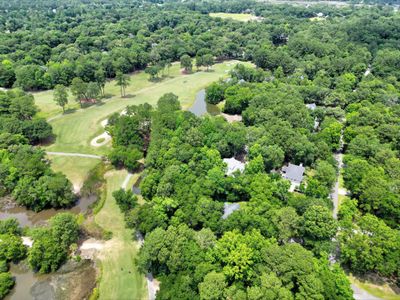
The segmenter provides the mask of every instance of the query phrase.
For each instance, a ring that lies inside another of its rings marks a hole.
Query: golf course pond
[[[206,92],[204,88],[197,93],[195,100],[193,104],[188,110],[194,114],[199,117],[207,113],[211,115],[216,115],[220,114],[220,110],[216,105],[208,104],[205,100],[206,96]]]

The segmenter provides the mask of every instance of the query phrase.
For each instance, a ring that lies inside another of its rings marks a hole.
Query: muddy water
[[[96,272],[93,261],[88,260],[83,260],[80,262],[68,261],[61,269],[54,273],[45,275],[36,274],[30,270],[26,262],[22,262],[17,265],[11,263],[10,270],[17,283],[11,293],[6,296],[5,300],[42,300],[65,299],[87,299],[96,283]]]
[[[0,221],[9,218],[15,218],[19,221],[20,225],[24,227],[26,226],[30,227],[36,225],[41,225],[45,223],[48,219],[57,214],[61,212],[71,212],[76,214],[84,212],[88,210],[88,207],[96,201],[96,196],[90,196],[86,197],[83,197],[78,200],[74,207],[67,209],[48,209],[38,212],[37,213],[20,206],[17,206],[11,199],[7,198],[0,199]]]
[[[140,184],[142,180],[142,176],[140,176],[137,180],[132,187],[132,191],[135,195],[139,195],[141,194],[140,185]]]
[[[191,107],[188,110],[194,114],[199,117],[207,113],[211,114],[212,115],[218,115],[220,112],[219,108],[215,105],[208,104],[205,100],[206,94],[205,90],[203,89],[198,92],[196,96],[195,101]]]
[[[26,262],[22,262],[18,265],[12,264],[10,266],[10,271],[14,277],[16,284],[11,292],[6,296],[5,300],[20,299],[34,299],[31,295],[31,288],[35,283],[40,282],[46,281],[49,277],[48,275],[37,275],[32,272]]]

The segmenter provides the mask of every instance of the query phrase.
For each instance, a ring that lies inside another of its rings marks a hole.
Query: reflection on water
[[[96,273],[95,264],[90,260],[82,260],[78,262],[69,259],[61,268],[55,272],[50,274],[38,274],[31,271],[26,261],[21,262],[17,265],[13,264],[10,265],[10,271],[16,280],[16,284],[11,292],[5,299],[8,300],[40,300],[73,299],[88,299],[92,291],[96,284]]]
[[[141,195],[140,184],[142,180],[142,176],[140,176],[132,187],[132,192],[136,195],[140,195],[140,193]]]
[[[16,218],[22,227],[28,226],[39,225],[43,224],[50,218],[58,213],[63,212],[71,212],[76,214],[87,211],[88,207],[96,201],[96,196],[92,195],[93,196],[84,197],[80,198],[75,205],[75,206],[69,209],[48,209],[38,212],[32,211],[20,206],[16,206],[14,202],[11,199],[7,198],[0,199],[0,221],[8,218]]]
[[[39,283],[47,283],[51,277],[48,275],[39,275],[34,273],[29,267],[26,262],[22,262],[17,265],[15,264],[10,264],[10,271],[14,277],[16,284],[12,291],[6,296],[5,300],[20,299],[53,299],[52,294],[52,290],[47,289],[35,294],[38,296],[34,297],[31,292],[32,287],[37,285]]]
[[[220,113],[220,109],[215,105],[213,105],[206,103],[205,99],[206,95],[205,89],[203,89],[198,92],[196,96],[195,101],[193,104],[188,110],[194,114],[199,117],[207,113],[208,113],[212,115],[217,115]]]

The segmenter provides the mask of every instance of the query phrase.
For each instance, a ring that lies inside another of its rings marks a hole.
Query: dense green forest
[[[106,130],[112,137],[112,148],[106,157],[116,167],[142,173],[140,192],[144,203],[131,191],[118,190],[112,194],[125,217],[126,225],[145,237],[136,262],[143,274],[151,273],[162,282],[156,299],[352,299],[352,291],[345,271],[360,275],[373,274],[399,287],[400,277],[400,102],[400,15],[390,7],[370,6],[355,7],[270,5],[252,1],[66,1],[0,1],[0,86],[14,89],[0,93],[0,196],[10,195],[20,204],[37,211],[50,207],[68,207],[75,201],[71,184],[63,174],[52,171],[43,151],[37,145],[52,137],[51,125],[39,117],[32,96],[25,92],[55,88],[61,99],[67,86],[79,102],[102,96],[106,79],[117,77],[123,97],[124,74],[144,69],[154,81],[162,69],[179,60],[185,73],[196,72],[196,67],[204,66],[212,73],[212,62],[230,59],[253,62],[254,68],[238,64],[225,78],[206,87],[206,102],[221,107],[224,114],[241,116],[242,122],[228,122],[223,115],[199,117],[181,108],[180,99],[171,91],[160,98],[156,106],[145,104],[128,106],[125,114],[115,113],[109,117]],[[67,259],[70,246],[77,241],[79,230],[76,218],[68,214],[58,214],[48,226],[31,231],[35,242],[29,251],[22,245],[20,228],[10,220],[0,222],[0,267],[0,299],[13,285],[7,263],[27,257],[33,269],[42,272],[53,272]],[[281,169],[290,163],[305,167],[304,180],[293,190],[290,182],[281,176]],[[336,217],[331,195],[339,174],[343,174],[343,188],[348,190]],[[210,12],[251,13],[261,18],[248,22],[211,17]],[[243,170],[228,174],[225,160],[233,158],[243,164]],[[226,204],[239,204],[238,209],[226,215]],[[343,169],[337,157],[343,155]],[[320,12],[325,18],[315,20]]]

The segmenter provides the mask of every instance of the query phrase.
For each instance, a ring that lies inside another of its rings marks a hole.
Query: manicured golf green
[[[55,143],[45,147],[49,151],[74,152],[96,154],[106,154],[109,150],[109,146],[93,147],[89,144],[91,140],[104,131],[101,126],[100,122],[105,119],[111,114],[115,112],[121,111],[128,105],[140,104],[146,102],[154,105],[161,96],[166,93],[172,92],[179,96],[184,109],[191,105],[195,98],[196,92],[222,77],[226,77],[228,73],[238,62],[236,61],[227,61],[213,66],[210,71],[201,71],[190,74],[181,74],[179,68],[179,64],[175,64],[171,67],[170,76],[159,82],[152,82],[148,81],[148,75],[143,72],[139,72],[132,75],[131,84],[126,90],[129,96],[125,98],[121,98],[119,94],[119,87],[115,86],[113,81],[106,85],[106,93],[114,95],[111,98],[104,100],[102,104],[92,106],[85,109],[79,109],[75,112],[53,117],[50,123],[56,136]],[[49,100],[48,92],[44,92],[45,97],[40,98],[40,94],[35,94],[36,102],[43,111],[46,111],[46,104]]]
[[[244,22],[257,19],[257,17],[251,14],[239,13],[210,13],[209,15],[212,17],[218,17],[224,19],[231,19]]]
[[[112,192],[120,188],[127,175],[127,171],[111,171],[105,174],[107,185],[107,197],[102,210],[94,217],[97,224],[107,230],[111,231],[113,235],[112,239],[106,242],[104,247],[100,252],[99,258],[102,265],[102,274],[99,286],[100,299],[147,299],[147,288],[144,275],[138,272],[134,262],[139,246],[137,242],[133,241],[132,230],[126,228],[124,218],[115,200],[112,196]],[[136,181],[137,178],[131,178],[130,182]]]

